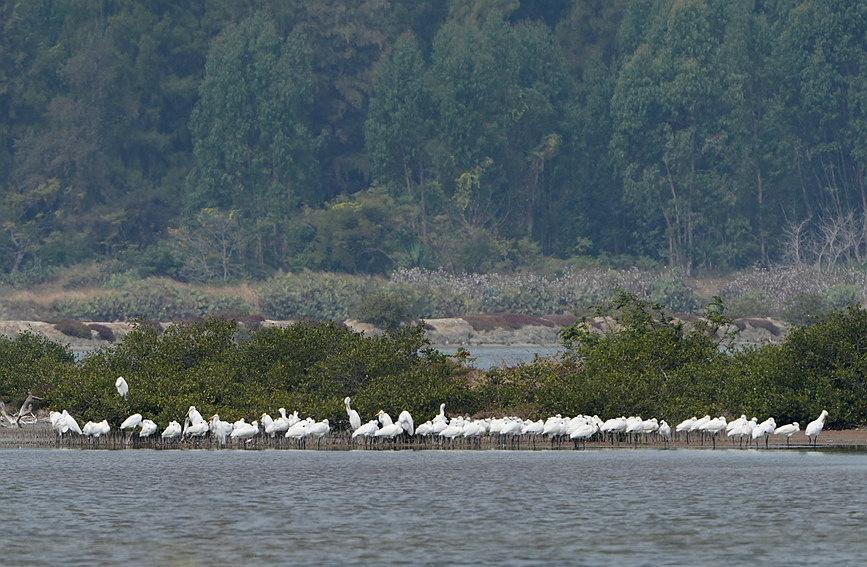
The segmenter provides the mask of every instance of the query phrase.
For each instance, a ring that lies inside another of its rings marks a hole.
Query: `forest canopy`
[[[393,0],[294,2],[6,0],[0,7],[0,276],[12,282],[36,279],[59,267],[106,258],[140,268],[146,274],[199,282],[263,277],[301,269],[384,275],[400,267],[484,272],[523,269],[543,258],[667,266],[690,273],[711,273],[783,263],[829,267],[867,262],[867,4],[839,0],[754,0],[746,2],[586,0]]]

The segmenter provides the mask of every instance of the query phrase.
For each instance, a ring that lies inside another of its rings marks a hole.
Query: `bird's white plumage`
[[[115,382],[115,386],[119,394],[123,398],[125,398],[129,390],[128,384],[125,379],[120,375]]]
[[[121,430],[129,429],[132,430],[139,426],[141,423],[143,418],[140,413],[134,413],[125,419],[122,423],[120,427]]]
[[[140,428],[139,437],[145,438],[150,436],[157,431],[157,427],[156,423],[149,419],[143,419],[140,424],[141,430]]]
[[[824,427],[825,421],[828,415],[827,410],[823,410],[818,418],[807,425],[805,429],[805,434],[811,442],[815,444],[819,435]]]
[[[351,430],[354,432],[361,426],[361,420],[358,412],[350,407],[350,397],[346,397],[344,400],[345,406],[349,421]]]

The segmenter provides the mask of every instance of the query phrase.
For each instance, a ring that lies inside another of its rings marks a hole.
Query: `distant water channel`
[[[210,565],[440,565],[588,565],[646,566],[671,565],[857,566],[867,564],[867,454],[859,452],[693,450],[483,451],[336,451],[1,450],[3,522],[0,543],[8,565]]]
[[[459,348],[470,351],[468,364],[479,369],[486,370],[495,367],[505,366],[510,367],[523,363],[531,363],[536,355],[543,357],[550,357],[564,350],[560,347],[544,346],[469,346]],[[437,349],[446,354],[454,355],[459,347],[452,347],[438,346]]]

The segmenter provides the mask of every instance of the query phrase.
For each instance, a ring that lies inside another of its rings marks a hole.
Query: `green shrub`
[[[110,342],[114,342],[116,338],[114,333],[111,328],[105,325],[97,323],[91,323],[87,325],[93,330],[97,332],[99,339]]]
[[[830,311],[832,307],[829,301],[821,294],[814,292],[799,293],[792,298],[786,303],[781,316],[787,321],[798,324],[807,324],[816,320]]]
[[[9,403],[20,404],[24,399],[28,391],[41,396],[66,377],[73,365],[74,355],[64,347],[44,337],[28,332],[19,333],[14,339],[0,334],[0,398]]]
[[[266,317],[282,320],[304,318],[320,321],[342,321],[349,318],[351,306],[355,305],[366,295],[385,288],[386,282],[364,277],[312,272],[305,272],[284,274],[270,279],[257,289],[257,293],[261,310]]]
[[[403,323],[413,319],[411,302],[403,296],[397,293],[389,291],[384,291],[371,294],[364,297],[354,306],[352,313],[353,318],[363,322],[369,323],[380,329],[397,328]]]
[[[857,285],[850,284],[839,283],[832,286],[825,295],[829,305],[833,309],[845,309],[850,306],[856,306],[860,301],[862,292]]]
[[[727,311],[731,317],[765,317],[774,315],[768,294],[761,290],[750,290],[731,298],[726,301]]]
[[[103,294],[88,300],[72,299],[58,300],[53,306],[54,311],[64,317],[102,321],[127,320],[138,318],[149,318],[163,321],[191,317],[201,317],[209,313],[209,304],[206,297],[202,292],[163,278],[150,278],[142,281],[135,281],[119,289],[110,290]]]
[[[86,338],[88,339],[92,337],[92,329],[86,324],[73,319],[62,319],[53,324],[54,328],[64,334],[64,335],[79,338]]]

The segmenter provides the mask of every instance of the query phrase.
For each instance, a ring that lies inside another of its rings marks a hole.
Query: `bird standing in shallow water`
[[[793,422],[793,423],[785,425],[778,427],[774,430],[773,434],[778,435],[786,435],[786,440],[787,446],[789,446],[790,439],[792,435],[800,431],[800,427],[798,422]]]

